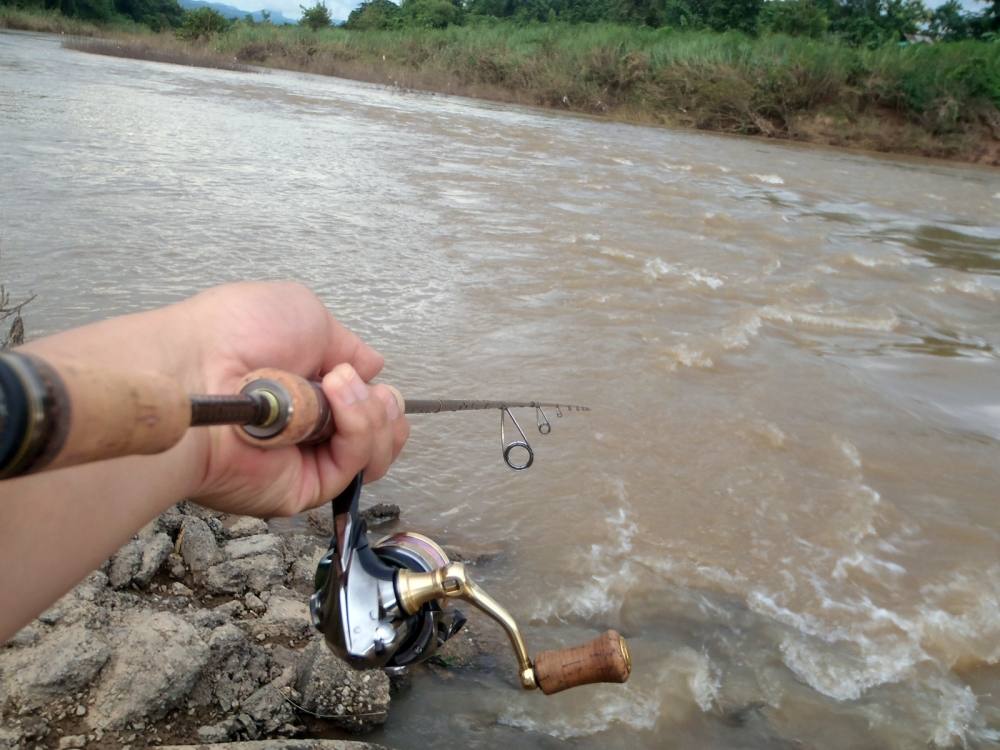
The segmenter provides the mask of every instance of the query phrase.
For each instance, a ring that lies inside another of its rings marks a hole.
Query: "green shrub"
[[[178,37],[185,40],[192,41],[202,38],[208,38],[225,31],[231,26],[231,22],[214,9],[207,7],[203,7],[185,12],[180,28],[176,32]]]

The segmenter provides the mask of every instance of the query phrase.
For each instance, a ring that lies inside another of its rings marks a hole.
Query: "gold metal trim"
[[[523,688],[530,690],[538,686],[525,643],[516,622],[506,609],[468,578],[463,564],[454,562],[427,573],[400,570],[397,574],[397,590],[402,608],[409,614],[414,614],[425,604],[441,598],[457,598],[469,602],[498,622],[505,631],[514,649],[519,665],[519,677]]]

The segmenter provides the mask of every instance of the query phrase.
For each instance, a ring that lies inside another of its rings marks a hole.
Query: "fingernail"
[[[399,416],[399,406],[394,395],[390,392],[380,390],[379,395],[382,401],[384,402],[389,420],[396,420]]]
[[[347,379],[339,372],[334,372],[331,376],[334,381],[333,385],[336,392],[341,401],[346,405],[352,405],[357,399],[351,381]]]
[[[351,382],[351,388],[357,400],[362,401],[367,399],[369,395],[369,388],[359,377],[355,376]]]

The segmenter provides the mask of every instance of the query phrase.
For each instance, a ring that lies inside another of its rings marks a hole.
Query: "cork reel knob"
[[[609,630],[589,642],[578,646],[557,650],[539,652],[534,662],[534,672],[537,685],[547,696],[577,686],[601,682],[614,683],[625,683],[631,672],[631,658],[625,639],[615,630]]]

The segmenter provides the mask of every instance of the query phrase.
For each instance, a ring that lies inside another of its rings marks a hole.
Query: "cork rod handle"
[[[631,670],[631,658],[625,641],[619,633],[613,630],[609,630],[590,642],[577,646],[559,650],[540,652],[535,659],[534,668],[536,682],[543,693],[549,695],[577,686],[600,682],[623,683],[627,681]]]

